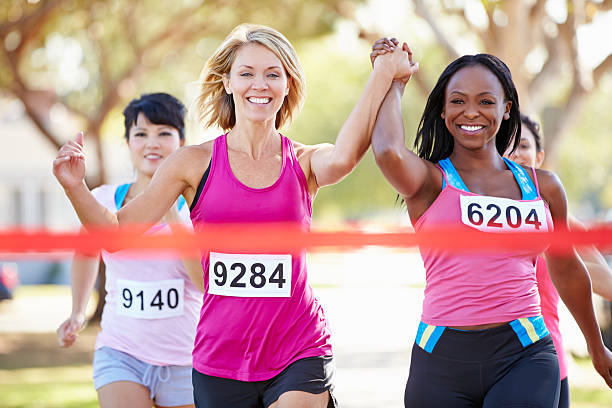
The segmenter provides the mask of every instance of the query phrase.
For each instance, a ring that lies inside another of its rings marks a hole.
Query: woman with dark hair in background
[[[418,156],[405,146],[400,100],[407,81],[395,81],[380,109],[372,137],[372,147],[377,163],[385,176],[403,198],[416,232],[455,228],[458,232],[473,229],[490,232],[531,231],[551,231],[554,223],[557,228],[567,228],[567,203],[562,185],[554,174],[541,170],[527,170],[502,156],[507,149],[518,145],[520,138],[520,119],[518,97],[509,69],[500,59],[487,54],[461,56],[445,68],[430,94],[415,138]],[[456,253],[443,248],[421,247],[420,251],[425,265],[427,282],[422,315],[412,352],[410,372],[405,392],[405,406],[410,407],[555,407],[559,398],[559,367],[553,343],[542,319],[534,265],[543,248]],[[593,309],[588,274],[575,253],[563,255],[549,253],[547,258],[552,278],[561,296],[582,329],[595,368],[612,388],[612,354],[603,344]],[[400,46],[397,41],[382,39],[373,45],[372,60]]]
[[[553,340],[559,361],[561,385],[560,391],[559,408],[569,407],[570,402],[567,359],[559,326],[559,316],[558,312],[559,296],[549,275],[544,257],[538,256],[536,268],[536,275],[543,318]],[[519,144],[514,151],[508,151],[505,156],[517,163],[528,168],[540,168],[544,160],[544,143],[539,124],[526,115],[520,114],[522,131]],[[591,246],[577,249],[578,254],[585,265],[591,279],[593,291],[612,302],[612,272],[602,255],[596,248]],[[569,213],[569,223],[570,229],[584,230],[583,224]]]
[[[193,389],[191,383],[191,355],[201,302],[201,289],[195,286],[181,260],[174,255],[162,256],[153,259],[131,258],[124,250],[111,254],[103,250],[100,255],[106,266],[106,297],[93,362],[94,383],[101,408],[168,407],[193,407]],[[105,209],[116,212],[145,189],[164,160],[185,143],[184,124],[185,109],[182,103],[171,95],[163,93],[151,93],[131,101],[123,112],[125,120],[125,136],[135,174],[134,181],[124,184],[103,185],[90,192]],[[60,347],[71,347],[85,323],[85,310],[98,273],[99,258],[77,254],[72,262],[71,279],[73,304],[71,316],[60,325],[57,331]],[[146,233],[153,234],[169,233],[169,224],[190,224],[188,207],[182,197],[166,211],[161,223],[155,225]],[[194,281],[201,282],[201,268],[193,267]]]

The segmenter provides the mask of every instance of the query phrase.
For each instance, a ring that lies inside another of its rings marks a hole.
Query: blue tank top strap
[[[117,210],[119,210],[122,206],[124,202],[130,187],[132,183],[127,183],[125,184],[119,185],[116,189],[114,197],[114,199]]]
[[[180,211],[182,208],[186,203],[186,201],[182,195],[178,197],[178,210]]]
[[[508,167],[512,172],[521,190],[522,194],[522,200],[534,200],[540,197],[537,190],[527,171],[523,167],[512,161],[506,158],[503,158],[505,162]]]
[[[117,186],[115,193],[114,199],[117,210],[121,208],[124,202],[130,187],[132,183],[128,183]],[[178,210],[180,211],[186,203],[186,201],[183,196],[179,196],[178,201]]]
[[[439,161],[438,164],[442,169],[445,174],[449,184],[457,189],[469,192],[467,187],[462,180],[449,158],[444,159]],[[446,185],[446,181],[443,177],[443,190]]]

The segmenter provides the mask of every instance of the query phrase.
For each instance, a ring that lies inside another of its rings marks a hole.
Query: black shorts
[[[426,332],[429,339],[434,338],[433,344],[426,339],[413,345],[409,378],[406,386],[404,402],[406,407],[422,408],[473,407],[491,408],[510,407],[551,408],[558,406],[560,387],[560,377],[557,357],[553,342],[545,328],[537,335],[531,330],[532,343],[528,345],[523,332],[518,335],[511,323],[485,330],[465,331],[444,328]]]
[[[558,408],[569,408],[570,406],[570,401],[569,388],[568,377],[565,377],[562,381],[561,379],[560,396],[559,401]]]
[[[211,376],[201,373],[194,369],[192,373],[192,380],[194,391],[194,400],[196,408],[266,408],[276,401],[284,393],[290,391],[302,391],[314,394],[319,394],[329,390],[330,396],[328,408],[337,408],[337,403],[332,395],[333,387],[333,379],[335,372],[333,357],[327,356],[302,358],[291,364],[276,376],[268,380],[249,382]]]

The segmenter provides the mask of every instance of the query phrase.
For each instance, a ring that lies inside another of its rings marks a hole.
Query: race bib
[[[518,201],[505,198],[485,196],[471,196],[463,195],[460,197],[461,213],[461,217],[463,224],[482,231],[488,232],[513,231],[531,232],[544,231],[548,230],[545,208],[543,200],[533,201]]]
[[[291,293],[292,262],[291,255],[251,254],[228,254],[211,252],[209,266],[209,294],[243,297],[290,297]]]
[[[184,300],[184,280],[178,279],[155,281],[135,281],[122,279],[118,279],[116,282],[118,296],[117,305],[117,314],[142,319],[155,319],[179,316],[183,314]]]

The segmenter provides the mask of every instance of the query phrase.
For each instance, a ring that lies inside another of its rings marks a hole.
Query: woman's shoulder
[[[196,163],[205,163],[207,166],[212,156],[214,144],[214,139],[197,145],[190,145],[181,147],[169,157],[176,166],[183,167],[192,167]]]
[[[535,169],[538,184],[541,192],[544,193],[548,192],[553,193],[563,191],[563,186],[558,176],[553,172],[548,170],[542,169]]]
[[[329,143],[323,143],[310,145],[301,143],[293,140],[289,139],[292,144],[295,153],[297,158],[300,159],[304,157],[310,156],[314,152],[323,148],[333,148],[333,145]]]
[[[108,184],[104,184],[94,188],[91,192],[98,202],[111,210],[116,211],[115,195],[117,194],[117,191],[121,186],[126,185],[126,191],[130,184],[128,181],[128,183]]]
[[[93,189],[92,190],[92,194],[98,199],[99,199],[106,196],[111,194],[114,195],[116,190],[121,186],[124,184],[130,184],[128,183],[120,183],[116,184],[103,184],[98,186]]]
[[[567,200],[564,188],[558,176],[553,172],[542,169],[536,169],[536,175],[538,183],[539,191],[541,198],[547,203],[553,214],[553,218],[557,215],[562,215],[564,219],[567,215]]]

